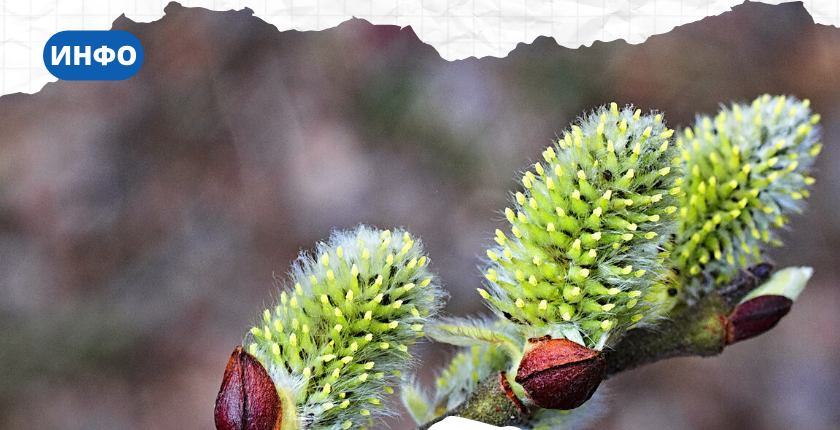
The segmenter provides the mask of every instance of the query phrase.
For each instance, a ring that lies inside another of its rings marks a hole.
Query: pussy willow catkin
[[[678,229],[672,259],[685,285],[702,290],[708,286],[725,284],[738,271],[762,261],[761,252],[769,244],[782,245],[773,230],[786,224],[790,213],[801,212],[809,186],[815,182],[809,172],[814,159],[820,151],[818,122],[820,116],[811,114],[808,100],[800,101],[792,97],[763,95],[749,104],[735,104],[721,110],[715,117],[698,116],[695,126],[684,130],[677,137],[677,144],[681,149],[686,175]]]
[[[485,273],[489,288],[480,292],[498,314],[522,327],[531,336],[548,335],[581,339],[588,346],[600,349],[612,337],[630,326],[643,323],[654,317],[651,287],[661,282],[664,274],[664,243],[673,231],[679,203],[682,159],[671,139],[673,131],[666,128],[660,114],[643,114],[631,107],[620,109],[614,103],[586,115],[563,134],[563,138],[543,152],[543,160],[525,172],[521,180],[523,190],[514,194],[513,207],[504,211],[510,226],[510,235],[497,231],[496,246],[486,252],[491,262]]]
[[[319,244],[314,254],[301,254],[291,273],[291,289],[282,292],[276,306],[265,310],[259,322],[251,330],[244,345],[265,366],[281,393],[293,406],[283,405],[284,415],[294,409],[302,429],[344,429],[370,426],[372,417],[383,411],[382,402],[411,362],[407,347],[424,333],[424,325],[440,306],[442,293],[436,279],[428,269],[429,259],[423,254],[420,242],[403,230],[381,231],[363,226],[352,232],[337,232],[325,243]]]

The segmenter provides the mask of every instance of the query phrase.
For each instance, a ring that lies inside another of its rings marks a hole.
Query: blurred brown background
[[[823,118],[825,148],[816,165],[816,183],[806,215],[793,217],[785,246],[770,253],[777,266],[814,265],[816,274],[788,317],[771,333],[727,349],[720,358],[673,360],[621,375],[608,383],[612,409],[595,425],[600,429],[840,429],[840,168],[840,29],[815,25],[800,3],[773,6],[749,2],[728,13],[679,28],[635,46],[618,41],[570,50],[545,37],[519,47],[507,57],[446,62],[410,30],[353,20],[323,32],[282,32],[245,12],[211,12],[169,4],[164,19],[144,25],[120,17],[113,28],[132,32],[141,40],[147,57],[139,74],[123,82],[57,82],[37,94],[0,97],[0,429],[211,429],[213,403],[226,361],[256,315],[276,291],[273,276],[282,277],[297,253],[328,237],[330,231],[367,223],[384,228],[403,226],[421,237],[452,298],[446,311],[457,316],[485,311],[474,289],[481,284],[477,257],[490,242],[515,178],[580,112],[611,101],[664,111],[671,128],[690,124],[696,112],[714,113],[721,102],[748,101],[765,92],[808,98]],[[425,381],[452,349],[423,343],[419,348]],[[407,420],[389,420],[393,429],[413,428]]]

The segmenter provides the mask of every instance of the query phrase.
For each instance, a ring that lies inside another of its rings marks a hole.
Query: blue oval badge
[[[43,60],[49,72],[58,79],[65,80],[125,80],[135,75],[143,64],[144,52],[139,40],[133,34],[123,31],[63,31],[55,34],[48,40],[43,52]]]

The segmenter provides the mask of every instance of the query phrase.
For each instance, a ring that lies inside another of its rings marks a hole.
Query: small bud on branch
[[[515,381],[523,386],[529,400],[539,407],[564,410],[577,408],[590,399],[605,376],[606,362],[600,351],[588,348],[566,339],[539,338],[529,340],[529,344],[519,365]]]
[[[724,342],[728,345],[760,335],[772,328],[790,311],[793,301],[787,297],[776,295],[764,295],[749,300],[739,305],[728,319],[727,332]]]
[[[225,371],[222,384],[216,400],[214,414],[215,422],[217,430],[279,430],[282,416],[282,408],[280,398],[273,382],[262,365],[258,362],[256,358],[244,351],[241,347],[237,347],[232,354]]]

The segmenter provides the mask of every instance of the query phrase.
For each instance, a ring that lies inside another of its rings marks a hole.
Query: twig
[[[743,270],[735,279],[725,286],[705,295],[690,306],[685,307],[671,318],[654,327],[637,329],[627,332],[613,348],[604,352],[607,363],[607,379],[621,372],[669,358],[689,356],[713,356],[721,353],[725,347],[728,317],[744,296],[769,277],[771,268],[768,264],[760,264],[748,270]],[[500,384],[500,374],[495,374],[483,381],[465,402],[416,430],[425,430],[446,417],[455,416],[466,418],[498,426],[516,425],[527,419],[528,412],[519,398]]]

